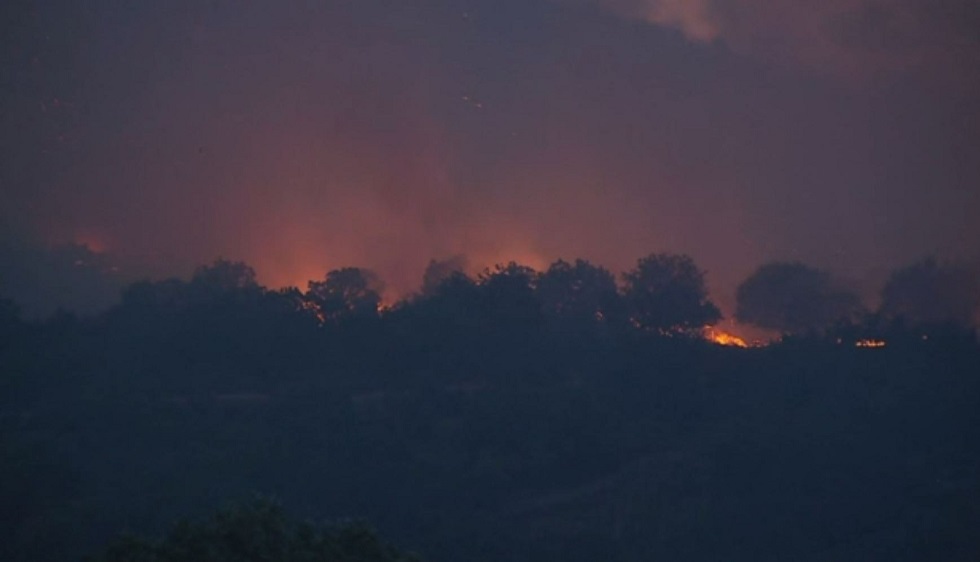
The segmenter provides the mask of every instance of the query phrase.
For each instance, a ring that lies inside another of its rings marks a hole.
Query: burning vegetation
[[[887,342],[883,340],[871,339],[858,340],[860,341],[855,342],[855,347],[862,348],[882,348],[887,346]]]
[[[704,337],[709,341],[718,345],[730,347],[747,348],[751,346],[742,338],[738,336],[722,331],[711,328],[708,328],[705,332]],[[756,343],[752,347],[758,346]]]

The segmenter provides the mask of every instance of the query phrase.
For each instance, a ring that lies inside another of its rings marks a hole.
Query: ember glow
[[[709,341],[722,346],[745,348],[751,347],[741,337],[725,332],[713,329],[708,329],[705,334],[705,338]]]
[[[855,346],[861,348],[884,348],[887,344],[884,340],[868,339],[863,339],[865,340],[860,340],[855,343]]]

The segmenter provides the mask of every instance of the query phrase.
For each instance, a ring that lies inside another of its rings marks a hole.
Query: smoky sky
[[[514,259],[540,268],[556,258],[587,258],[619,272],[654,250],[689,253],[707,271],[714,296],[728,309],[735,285],[766,260],[798,260],[860,279],[929,255],[973,259],[980,255],[980,158],[980,52],[974,32],[980,11],[973,2],[839,0],[825,3],[748,0],[453,0],[74,2],[14,2],[3,9],[2,236],[39,244],[79,243],[158,272],[184,272],[217,256],[246,260],[268,285],[300,284],[349,264],[374,269],[400,294],[418,287],[429,259],[465,255],[474,267]]]

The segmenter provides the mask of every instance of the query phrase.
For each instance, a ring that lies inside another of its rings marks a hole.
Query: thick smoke
[[[766,0],[595,0],[598,4],[615,13],[679,31],[691,41],[724,43],[739,52],[788,61],[800,61],[832,71],[853,74],[873,74],[885,70],[927,69],[937,63],[948,65],[951,57],[961,64],[977,64],[980,44],[976,30],[980,25],[980,4],[970,0],[952,0],[940,2],[929,0],[831,0],[816,2],[805,0],[784,0],[777,2]]]
[[[578,0],[470,0],[465,9],[442,0],[337,2],[202,2],[144,3],[122,10],[116,2],[55,0],[20,12],[15,33],[3,34],[3,74],[13,85],[0,98],[9,126],[0,129],[0,232],[16,231],[38,249],[80,244],[123,265],[128,276],[185,274],[219,256],[252,264],[262,284],[302,286],[346,265],[370,268],[386,281],[389,300],[417,290],[429,259],[466,254],[470,271],[513,260],[541,269],[557,258],[590,260],[618,273],[654,250],[689,254],[706,270],[714,299],[730,312],[736,286],[759,262],[793,259],[859,276],[865,267],[890,269],[918,255],[975,253],[977,193],[975,100],[928,88],[847,89],[802,65],[789,71],[745,57],[782,44],[789,52],[825,44],[807,39],[809,31],[830,37],[823,24],[867,6],[864,2],[635,2],[609,3],[617,13],[655,23],[649,26],[606,15]],[[920,27],[878,39],[868,30],[905,29],[900,5],[937,13],[923,4],[885,2],[885,16],[853,17],[851,36],[838,34],[831,44],[864,50],[857,38],[888,46],[887,54],[951,52],[972,12],[964,2],[959,15],[910,20]]]

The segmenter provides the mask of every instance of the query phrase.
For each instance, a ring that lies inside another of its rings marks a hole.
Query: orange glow
[[[882,340],[866,339],[864,340],[860,340],[855,343],[855,347],[866,348],[881,348],[886,346],[886,342]]]
[[[97,254],[105,253],[108,249],[108,244],[105,235],[94,231],[90,229],[86,229],[75,233],[73,237],[73,242],[78,245],[86,247],[90,251]]]
[[[312,302],[305,300],[301,300],[299,303],[299,309],[305,311],[313,316],[321,327],[326,322],[326,318],[321,310]]]
[[[712,329],[708,329],[705,334],[706,339],[718,345],[733,347],[747,348],[750,346],[741,338],[729,333]]]

